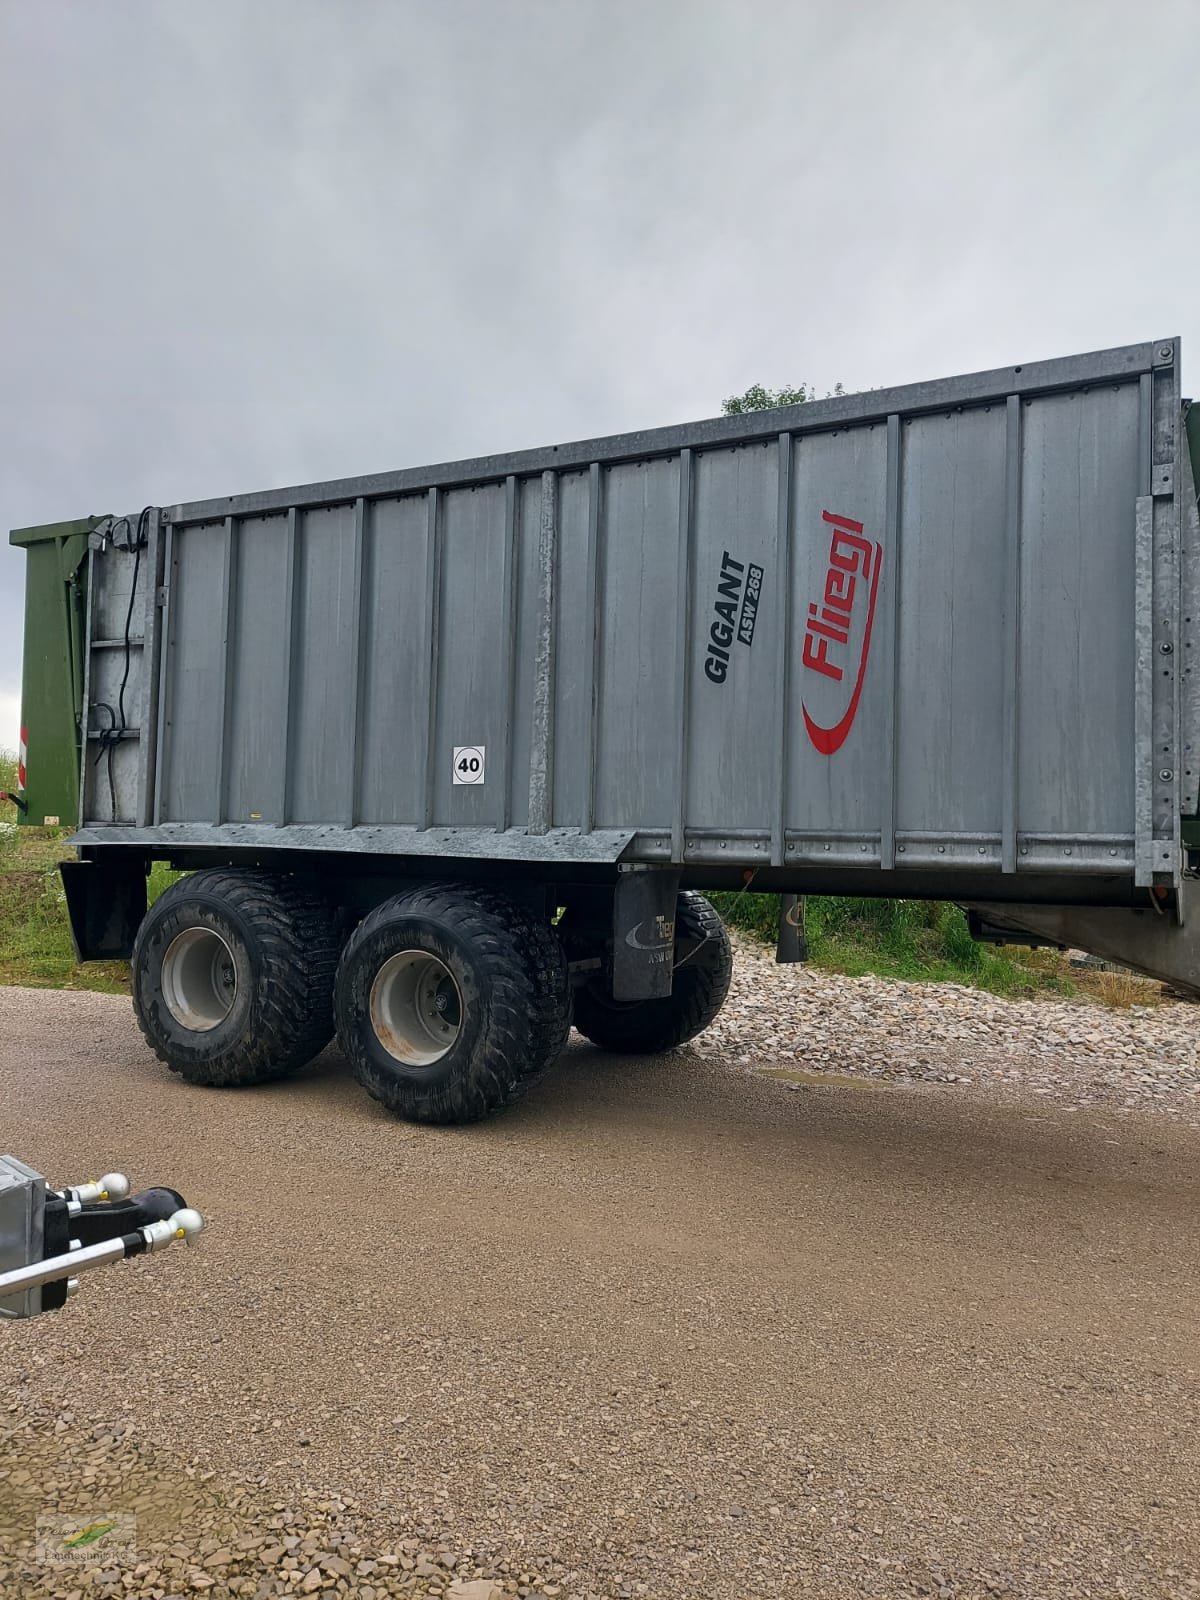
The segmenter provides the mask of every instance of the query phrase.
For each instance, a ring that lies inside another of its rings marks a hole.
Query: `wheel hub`
[[[458,986],[447,966],[438,957],[422,950],[407,950],[389,957],[378,970],[371,988],[369,1011],[372,1028],[383,1047],[397,1060],[409,1066],[430,1067],[447,1054],[457,1040],[462,1026],[462,1001]]]
[[[231,947],[220,934],[208,927],[192,927],[178,934],[168,947],[162,962],[162,992],[168,1011],[180,1026],[191,1031],[206,1032],[218,1026],[229,1015],[236,998],[238,986],[236,964]]]

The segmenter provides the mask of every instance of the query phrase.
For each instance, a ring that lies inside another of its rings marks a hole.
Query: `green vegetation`
[[[868,974],[917,982],[952,981],[1011,997],[1038,994],[1068,996],[1077,993],[1077,985],[1064,971],[1065,962],[1057,954],[977,944],[969,935],[965,915],[958,907],[940,902],[868,900],[810,896],[805,905],[811,965],[852,976]],[[778,932],[778,898],[770,895],[724,893],[710,896],[729,924],[773,944]]]
[[[14,806],[0,805],[0,984],[91,990],[112,993],[129,993],[128,964],[123,962],[77,963],[73,949],[58,863],[69,853],[63,842],[71,830],[16,826]],[[160,862],[153,869],[148,890],[152,900],[177,876]],[[0,789],[16,788],[15,757],[0,751]]]
[[[738,415],[754,411],[805,403],[818,398],[815,389],[803,383],[797,387],[787,386],[772,390],[759,384],[751,385],[743,394],[727,397],[722,403],[722,410],[725,415]],[[830,393],[836,397],[846,393],[840,381]]]

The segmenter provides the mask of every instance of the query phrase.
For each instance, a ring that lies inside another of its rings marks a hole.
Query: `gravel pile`
[[[776,965],[771,951],[735,932],[736,956],[730,998],[717,1020],[691,1047],[699,1053],[757,1071],[837,1074],[928,1083],[975,1085],[1048,1097],[1070,1111],[1090,1107],[1151,1110],[1179,1119],[1200,1121],[1200,1005],[1178,1001],[1113,1009],[1090,1001],[1011,1000],[957,985],[907,983],[873,977],[848,978],[801,965]]]

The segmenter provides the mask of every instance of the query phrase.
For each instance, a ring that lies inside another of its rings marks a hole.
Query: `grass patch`
[[[982,945],[970,938],[965,914],[956,906],[941,902],[854,899],[849,897],[809,896],[806,908],[810,963],[825,970],[856,976],[868,974],[914,982],[952,981],[1009,997],[1039,995],[1074,996],[1081,988],[1058,953]],[[778,899],[769,895],[718,893],[710,897],[730,925],[773,944],[778,933]]]
[[[108,962],[80,964],[76,961],[69,930],[61,881],[56,866],[27,869],[19,867],[0,870],[0,984],[89,990],[112,993],[129,993],[128,963]]]
[[[7,803],[0,807],[0,984],[129,993],[129,968],[126,962],[76,962],[58,863],[72,854],[64,842],[71,830],[16,825],[16,808]],[[151,901],[180,874],[156,862],[147,888]],[[16,788],[16,761],[10,753],[0,751],[0,789]]]

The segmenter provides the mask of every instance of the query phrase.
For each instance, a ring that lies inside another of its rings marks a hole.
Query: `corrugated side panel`
[[[295,540],[291,518],[285,514],[242,521],[237,541],[230,665],[235,692],[231,694],[226,753],[227,784],[225,798],[226,820],[281,822],[284,814],[286,741],[284,724],[288,690],[291,599],[289,577]],[[185,530],[181,537],[190,540],[193,530]]]
[[[1034,835],[1133,836],[1134,652],[1131,599],[1135,585],[1134,506],[1139,487],[1138,390],[1128,385],[1044,398],[1022,408],[1023,434],[1019,785],[1018,812],[1023,833]]]
[[[412,823],[421,816],[424,803],[424,752],[428,699],[429,644],[426,596],[434,575],[426,495],[411,495],[371,503],[365,529],[364,616],[361,643],[364,671],[360,710],[359,819],[382,824]]]
[[[836,854],[857,865],[875,857],[887,798],[891,700],[885,621],[890,552],[886,549],[888,429],[878,424],[802,439],[793,450],[791,517],[792,572],[786,665],[789,700],[785,722],[787,757],[782,805],[787,831],[797,834],[791,854],[794,860]],[[828,744],[841,740],[831,754],[818,753],[807,730],[810,724]],[[780,580],[771,563],[765,581],[773,590]],[[845,735],[840,731],[851,705],[856,707]]]
[[[175,533],[169,578],[171,601],[170,627],[166,643],[164,735],[160,755],[163,771],[160,787],[160,820],[219,821],[223,745],[224,669],[224,600],[226,529],[221,521],[190,526]]]
[[[495,778],[489,783],[486,765],[489,756],[497,776],[502,762],[503,731],[507,718],[507,688],[501,668],[506,630],[503,606],[507,544],[505,533],[506,492],[504,484],[452,491],[443,497],[441,516],[441,572],[436,697],[436,734],[431,753],[431,820],[457,827],[499,826],[502,790]],[[484,783],[454,784],[452,751],[457,747],[484,748]]]
[[[471,481],[342,484],[324,505],[310,492],[250,499],[221,518],[181,508],[167,519],[155,817],[166,823],[487,830],[637,830],[646,857],[717,861],[1131,872],[1169,870],[1176,753],[1172,743],[1178,533],[1171,470],[1178,420],[1175,346],[1108,353],[1039,372],[961,381],[836,408],[837,425],[807,426],[808,408],[776,414],[781,428],[744,438],[704,423],[651,453],[622,458],[617,441],[567,464],[514,458]],[[121,652],[93,651],[91,702],[111,698]],[[96,627],[120,629],[120,562],[110,551],[114,580]],[[455,781],[455,750],[478,753],[479,781]]]
[[[673,714],[675,703],[675,637],[679,487],[678,458],[616,465],[605,473],[600,519],[595,818],[598,826],[621,826],[617,818],[637,815],[643,829],[669,828],[674,809]]]
[[[293,685],[287,743],[289,758],[289,820],[297,822],[349,822],[349,800],[353,762],[353,711],[359,642],[355,609],[354,507],[307,511],[298,519],[291,677]]]
[[[774,566],[778,443],[770,442],[696,453],[693,463],[689,600],[693,642],[686,665],[686,724],[685,819],[690,828],[715,832],[761,828],[773,809],[774,770],[771,711],[778,667],[778,630],[772,608],[773,591],[764,588],[751,648],[739,651],[743,659],[730,662],[706,649],[714,625],[721,640],[736,632],[738,608],[733,609],[734,623],[713,611],[718,602],[728,611],[733,602],[720,593],[722,583],[730,592],[743,586],[746,572],[755,564],[765,570]],[[671,741],[663,738],[659,760],[670,759]],[[732,638],[718,648],[732,653],[737,650]]]

